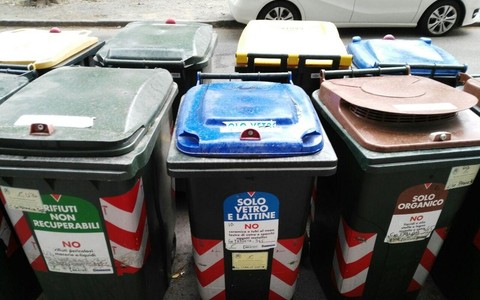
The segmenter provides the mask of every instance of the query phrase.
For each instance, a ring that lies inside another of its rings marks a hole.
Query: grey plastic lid
[[[105,156],[120,155],[132,150],[149,129],[163,107],[171,98],[174,84],[170,73],[162,69],[115,69],[72,67],[64,67],[52,71],[35,80],[0,105],[0,138],[0,154],[28,154],[48,156]]]

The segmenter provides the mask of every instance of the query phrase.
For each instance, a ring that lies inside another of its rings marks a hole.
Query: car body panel
[[[407,0],[401,1],[389,0],[287,0],[297,7],[301,15],[302,20],[327,21],[334,23],[338,27],[412,27],[416,26],[424,13],[431,5],[441,0]],[[245,24],[252,20],[257,19],[259,13],[266,5],[279,0],[228,0],[230,11],[236,21]],[[480,12],[474,18],[474,12],[480,8],[480,0],[457,0],[465,10],[465,17],[459,24],[463,26],[472,24],[480,21]]]
[[[353,14],[350,23],[368,23],[372,21],[376,23],[412,23],[417,13],[419,6],[422,1],[414,0],[405,0],[401,1],[395,0],[359,0],[355,2]]]

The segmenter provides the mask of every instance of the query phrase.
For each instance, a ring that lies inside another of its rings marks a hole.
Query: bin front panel
[[[123,181],[100,181],[78,180],[72,184],[72,180],[35,178],[0,178],[0,198],[11,220],[29,261],[38,278],[46,296],[50,299],[63,299],[67,298],[82,299],[103,299],[113,297],[117,299],[157,299],[162,296],[166,288],[166,258],[161,257],[170,251],[162,248],[163,233],[171,228],[160,229],[154,201],[158,196],[154,189],[153,166],[148,165],[130,179]],[[146,286],[145,280],[154,280],[158,283],[154,286]]]
[[[433,45],[431,39],[427,38],[421,38],[417,40],[389,39],[390,38],[363,40],[359,37],[354,37],[352,42],[347,45],[347,52],[353,55],[353,62],[356,67],[361,68],[371,68],[383,64],[426,64],[434,66],[435,64],[446,65],[459,65],[457,59],[440,47]],[[459,70],[450,70],[437,70],[436,75],[450,75],[455,76]],[[417,75],[428,75],[432,72],[430,70],[412,69],[412,74]]]
[[[123,62],[128,62],[142,64],[144,61],[157,62],[157,66],[168,68],[169,63],[177,63],[177,69],[181,69],[193,66],[202,62],[212,53],[215,39],[212,25],[199,23],[185,23],[167,24],[159,22],[131,22],[111,39],[106,44],[97,54],[97,59],[104,64],[108,66],[114,66]]]
[[[105,156],[113,153],[120,154],[130,151],[146,133],[166,103],[173,88],[173,81],[170,74],[163,69],[151,70],[89,68],[66,68],[57,69],[46,74],[30,84],[4,102],[0,108],[0,113],[5,116],[0,122],[2,129],[0,136],[2,143],[2,150],[14,149],[21,151],[36,149],[36,155],[55,150],[51,155],[58,156],[61,152],[78,154],[85,150]],[[44,127],[37,128],[38,124]]]
[[[288,55],[288,66],[298,66],[298,55],[316,55],[320,56],[325,55],[340,56],[340,68],[350,67],[352,58],[347,52],[336,27],[333,23],[318,21],[276,21],[252,20],[247,24],[240,37],[236,52],[236,66],[248,65],[248,54],[258,55],[259,59],[254,63],[261,65],[279,66],[279,62],[271,59],[261,59],[263,55]]]
[[[90,31],[82,30],[55,31],[38,29],[19,29],[0,32],[0,43],[2,46],[0,50],[0,63],[6,64],[27,65],[31,64],[37,69],[44,69],[51,68],[95,44],[99,41],[97,37],[90,36]]]
[[[388,152],[463,146],[474,146],[480,144],[480,135],[477,129],[480,124],[480,119],[468,109],[476,104],[478,100],[473,96],[454,88],[424,77],[410,76],[387,76],[389,77],[334,79],[322,83],[318,97],[352,137],[364,147],[373,151]]]
[[[190,191],[189,206],[193,245],[198,279],[202,283],[199,287],[200,294],[207,299],[222,292],[227,294],[227,298],[243,298],[253,294],[266,299],[270,293],[276,293],[284,299],[289,299],[293,296],[302,251],[313,181],[314,177],[303,174],[293,178],[282,173],[273,171],[268,175],[248,177],[234,176],[225,170],[224,174],[210,177],[188,179]]]
[[[185,96],[180,108],[176,127],[177,146],[183,153],[205,156],[284,156],[315,153],[323,148],[323,137],[320,123],[309,98],[300,88],[290,84],[286,84],[263,82],[229,82],[227,83],[215,83],[200,85],[191,89]]]

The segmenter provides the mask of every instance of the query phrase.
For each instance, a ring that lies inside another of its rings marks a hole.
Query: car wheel
[[[439,36],[444,35],[457,26],[460,21],[462,13],[459,5],[455,1],[451,1],[440,1],[436,2],[425,11],[418,24],[418,28],[425,34],[432,36]]]
[[[293,4],[289,2],[285,1],[275,1],[266,5],[259,13],[256,20],[301,20],[301,16],[299,11],[297,7]]]

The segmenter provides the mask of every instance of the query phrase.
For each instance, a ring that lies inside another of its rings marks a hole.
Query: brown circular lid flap
[[[406,75],[404,76],[366,77],[356,78],[348,78],[328,80],[332,84],[328,87],[344,100],[354,105],[374,110],[391,113],[400,114],[427,115],[443,114],[452,113],[468,109],[474,106],[478,101],[475,97],[467,93],[431,79],[425,77],[411,76]]]

